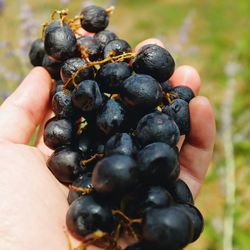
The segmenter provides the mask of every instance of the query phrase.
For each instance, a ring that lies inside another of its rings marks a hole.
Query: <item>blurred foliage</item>
[[[236,166],[236,190],[235,219],[233,240],[234,250],[248,250],[250,243],[250,214],[249,210],[250,198],[250,105],[250,51],[249,47],[250,39],[250,4],[249,0],[205,0],[201,1],[191,0],[122,0],[118,1],[90,1],[106,7],[111,2],[116,2],[116,9],[111,19],[110,29],[116,32],[118,36],[130,42],[133,47],[140,41],[150,37],[156,37],[162,40],[166,46],[175,57],[177,65],[188,64],[197,68],[204,82],[200,92],[209,98],[214,107],[217,127],[217,136],[213,159],[203,188],[197,200],[197,205],[203,213],[206,223],[204,232],[199,240],[188,247],[189,250],[222,250],[225,188],[224,175],[227,167],[226,165],[223,145],[221,113],[228,81],[232,78],[237,81],[232,109],[234,158]],[[69,8],[71,16],[79,14],[84,2],[79,0],[69,1],[55,1],[47,0],[40,1],[34,0],[8,0],[0,13],[0,56],[1,60],[0,69],[0,91],[3,98],[14,89],[31,68],[27,54],[32,39],[41,36],[41,23],[49,20],[51,12],[55,9]],[[234,75],[231,71],[235,70],[232,65],[237,65],[237,71]],[[229,70],[225,71],[228,64],[232,66]]]

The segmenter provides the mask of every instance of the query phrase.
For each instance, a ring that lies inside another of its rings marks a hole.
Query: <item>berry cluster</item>
[[[172,87],[168,80],[174,72],[175,62],[171,55],[166,49],[154,44],[143,46],[137,53],[133,53],[129,44],[107,29],[112,8],[106,10],[94,5],[84,8],[79,17],[69,19],[67,11],[55,11],[49,24],[44,25],[43,38],[34,41],[29,54],[31,63],[35,66],[44,66],[56,81],[56,86],[53,91],[52,108],[55,116],[48,121],[44,130],[44,143],[54,151],[47,162],[47,166],[59,181],[69,187],[68,201],[70,205],[66,217],[66,223],[69,230],[74,236],[81,239],[85,247],[91,244],[108,249],[119,250],[118,238],[129,235],[137,242],[128,246],[125,250],[180,250],[188,244],[198,239],[203,228],[203,217],[195,206],[191,192],[185,182],[179,179],[180,167],[178,160],[179,151],[176,145],[181,135],[187,135],[190,129],[189,114],[189,102],[194,96],[191,89],[184,86]],[[83,36],[83,29],[89,33]]]

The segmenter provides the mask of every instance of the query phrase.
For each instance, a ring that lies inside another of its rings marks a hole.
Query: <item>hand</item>
[[[37,67],[32,70],[13,94],[4,102],[0,108],[0,197],[1,201],[0,210],[0,249],[31,250],[35,249],[58,250],[69,250],[68,234],[65,224],[65,217],[68,207],[67,200],[67,189],[55,179],[46,166],[47,155],[50,151],[43,145],[41,135],[35,148],[27,145],[37,127],[45,122],[50,111],[49,104],[50,93],[53,84],[49,75],[43,68]],[[186,138],[181,146],[180,160],[181,166],[181,177],[190,187],[194,196],[198,194],[205,176],[212,155],[215,133],[215,125],[213,111],[209,101],[204,97],[197,96],[190,102],[191,128],[190,135]],[[175,72],[171,79],[172,85],[184,84],[190,86],[196,94],[198,94],[201,82],[196,70],[188,66],[180,66]],[[80,242],[71,238],[72,246],[78,246]],[[147,40],[147,43],[160,43],[155,40]]]

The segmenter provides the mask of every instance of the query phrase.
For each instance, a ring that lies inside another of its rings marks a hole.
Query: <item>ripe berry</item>
[[[171,195],[166,189],[166,188],[159,186],[146,186],[142,185],[138,188],[137,188],[135,192],[133,192],[127,196],[122,200],[123,208],[125,212],[129,217],[134,218],[138,218],[143,216],[149,209],[156,208],[161,208],[165,207],[166,208],[171,206],[175,203]]]
[[[92,177],[92,183],[94,188],[97,192],[102,193],[120,195],[132,190],[138,181],[138,171],[136,163],[131,157],[124,155],[120,155],[112,155],[104,158],[98,162],[94,169]]]
[[[81,20],[81,24],[82,28],[89,32],[96,33],[103,30],[108,26],[109,22],[109,16],[107,12],[104,8],[98,6],[92,5],[86,7],[82,10],[81,14],[83,17]]]
[[[47,28],[45,34],[44,45],[46,53],[50,56],[57,60],[61,60],[62,61],[75,56],[77,51],[76,43],[76,39],[75,35],[68,25],[64,23],[62,25],[62,23],[58,21],[53,21]]]
[[[175,68],[175,64],[174,60],[169,52],[165,49],[155,44],[149,44],[151,45],[146,45],[141,48],[133,63],[133,67],[135,72],[141,74],[146,74],[150,75],[156,79],[160,82],[161,82],[165,81],[169,79],[173,73]]]
[[[104,58],[106,58],[112,56],[116,56],[120,55],[124,53],[127,53],[132,51],[131,47],[128,43],[127,41],[120,39],[115,39],[111,41],[104,47]]]
[[[188,134],[190,130],[190,119],[189,106],[187,102],[182,99],[174,99],[170,105],[165,107],[164,108],[162,111],[164,113],[171,116],[177,125],[180,131],[180,133],[181,135],[186,134]]]
[[[191,99],[195,96],[191,88],[187,86],[184,86],[181,85],[174,87],[172,91],[172,92],[178,96],[178,98],[182,99],[187,102],[189,103]]]
[[[43,56],[44,58],[45,52],[44,47],[44,43],[42,39],[37,39],[32,42],[31,48],[29,52],[29,56],[30,62],[33,66],[42,66]]]
[[[176,202],[185,203],[195,204],[194,203],[194,202],[192,194],[188,186],[183,180],[179,179],[171,185],[168,189],[171,194]]]
[[[67,212],[66,219],[66,224],[69,230],[75,237],[80,238],[95,232],[95,231],[100,230],[104,232],[110,233],[113,229],[114,223],[113,216],[110,209],[101,201],[97,198],[92,195],[88,195],[86,196],[82,196],[75,200],[70,206]]]
[[[95,34],[94,37],[98,42],[102,51],[103,51],[104,47],[111,41],[118,38],[116,34],[113,32],[108,30],[104,30],[102,31],[101,31]]]
[[[93,188],[92,187],[91,178],[92,177],[87,174],[81,174],[72,184],[72,186],[84,189],[84,188],[89,189]],[[79,191],[77,191],[70,189],[68,195],[67,200],[69,204],[70,204],[75,200],[81,196],[83,195],[83,193]]]
[[[177,250],[184,248],[191,240],[193,236],[193,226],[191,221],[189,217],[183,212],[173,206],[168,208],[164,208],[152,209],[147,212],[143,220],[142,225],[142,240],[152,245],[166,249]]]
[[[64,83],[68,81],[76,72],[78,72],[75,78],[74,77],[74,82],[77,84],[84,80],[94,79],[94,68],[92,67],[86,67],[87,62],[83,59],[78,57],[73,57],[75,58],[71,58],[65,61],[61,68],[61,73],[60,71],[61,77]]]
[[[175,205],[177,209],[180,209],[180,211],[186,214],[187,214],[190,219],[193,226],[193,237],[191,238],[190,242],[193,242],[197,240],[202,232],[204,227],[204,221],[203,217],[201,213],[194,205],[186,203],[182,203],[182,204]]]
[[[58,180],[63,183],[71,183],[80,175],[82,171],[81,160],[80,154],[74,150],[70,147],[61,147],[63,148],[59,148],[52,154],[47,162],[47,166]]]
[[[162,90],[159,83],[153,78],[151,76],[143,74],[134,74],[125,80],[121,87],[121,97],[124,102],[129,106],[137,109],[144,110],[150,110],[155,108],[161,102],[162,96]]]
[[[77,44],[80,51],[81,51],[83,50],[84,54],[85,52],[90,61],[95,61],[102,58],[102,51],[100,45],[97,40],[93,37],[89,36],[84,36],[77,39]]]
[[[63,118],[60,119],[56,117],[49,119],[46,124],[44,130],[44,141],[45,145],[54,150],[62,146],[69,145],[73,143],[75,136],[75,131],[74,126],[70,120]]]
[[[178,156],[176,150],[171,147],[167,144],[160,142],[156,142],[146,146],[138,152],[137,157],[137,162],[141,177],[143,182],[155,185],[168,185],[176,180],[179,174],[180,169],[178,161]]]
[[[56,80],[61,80],[60,74],[60,70],[63,63],[63,62],[55,60],[55,59],[46,54],[45,54],[43,58],[42,65],[49,73],[52,78]]]
[[[170,145],[170,146],[174,146],[177,144],[180,134],[178,127],[174,121],[173,119],[172,119],[167,115],[163,113],[158,112],[154,112],[146,115],[139,121],[136,130],[136,136],[142,145],[146,145],[155,142],[163,142]]]
[[[130,135],[126,133],[117,133],[111,137],[110,138],[105,145],[105,156],[108,156],[114,154],[122,154],[126,155],[131,156],[136,152],[136,148]]]
[[[173,88],[170,82],[171,81],[166,80],[168,81],[160,82],[160,86],[161,85],[163,91],[167,93],[173,90]]]
[[[114,93],[120,93],[121,86],[125,79],[127,79],[132,73],[132,69],[127,63],[123,62],[115,62],[113,63],[109,63],[101,67],[97,72],[96,76],[96,80],[99,84],[102,91],[105,92],[113,94]]]

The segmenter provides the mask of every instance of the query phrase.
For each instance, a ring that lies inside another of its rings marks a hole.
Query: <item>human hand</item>
[[[49,75],[43,68],[37,67],[28,75],[14,93],[0,107],[0,196],[1,200],[0,211],[0,249],[30,250],[34,249],[63,250],[69,249],[65,217],[68,208],[67,199],[67,189],[55,179],[46,166],[47,155],[50,151],[45,148],[40,137],[35,147],[27,145],[35,131],[36,127],[44,123],[50,111],[49,104],[50,93],[53,84]],[[196,96],[190,103],[191,130],[189,135],[180,147],[181,178],[188,184],[194,196],[198,194],[205,176],[212,155],[215,133],[213,110],[208,100],[204,97]],[[178,67],[171,79],[173,86],[181,84],[190,86],[196,95],[198,94],[201,82],[196,70],[188,66]],[[78,246],[79,242],[71,237],[72,246]],[[147,40],[146,43],[159,43],[159,41]]]

